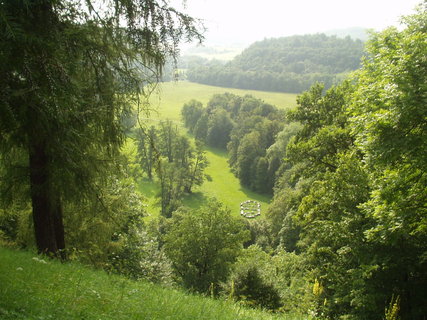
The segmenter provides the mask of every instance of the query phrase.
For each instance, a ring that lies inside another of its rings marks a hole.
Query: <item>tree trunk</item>
[[[62,260],[66,260],[65,243],[65,239],[63,219],[63,214],[61,198],[60,199],[59,193],[56,193],[56,202],[54,208],[54,228],[56,243],[58,251],[57,256]]]
[[[30,141],[29,152],[30,186],[31,190],[32,210],[34,225],[36,243],[39,253],[48,254],[65,258],[64,252],[60,250],[65,249],[64,230],[62,216],[62,209],[59,195],[52,185],[50,170],[50,161],[45,143],[38,141]]]

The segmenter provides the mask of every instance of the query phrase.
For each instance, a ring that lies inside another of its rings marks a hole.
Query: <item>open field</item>
[[[214,94],[221,94],[227,92],[242,96],[247,94],[251,95],[277,107],[282,109],[291,108],[296,106],[296,94],[292,94],[251,90],[247,90],[227,88],[217,87],[182,81],[177,82],[170,82],[160,83],[157,91],[152,96],[150,101],[154,110],[151,114],[152,118],[168,119],[176,121],[181,121],[180,113],[182,106],[187,102],[193,99],[200,101],[205,105]]]
[[[150,113],[150,121],[156,121],[169,119],[181,125],[181,118],[180,114],[182,106],[187,102],[193,99],[200,101],[205,105],[213,95],[228,92],[238,95],[250,94],[269,103],[281,108],[291,108],[296,106],[296,94],[291,94],[235,89],[216,87],[187,82],[169,82],[159,84],[158,92],[152,95],[151,100],[151,108],[156,109]],[[209,165],[206,169],[206,173],[212,178],[211,181],[205,181],[202,186],[194,188],[194,193],[185,197],[183,202],[186,206],[194,208],[199,206],[204,203],[207,197],[214,197],[219,200],[235,214],[239,214],[240,203],[249,199],[261,202],[261,215],[267,207],[271,198],[268,196],[258,194],[247,189],[241,186],[238,179],[233,175],[228,166],[227,160],[228,158],[226,151],[212,148],[206,148]],[[139,182],[139,188],[147,199],[147,211],[152,216],[158,215],[159,211],[155,197],[159,190],[157,184],[144,179]]]

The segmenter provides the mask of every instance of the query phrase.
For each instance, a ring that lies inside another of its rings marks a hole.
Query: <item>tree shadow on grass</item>
[[[228,158],[228,154],[226,150],[218,148],[213,147],[205,146],[205,150],[210,152],[216,156],[229,159]]]
[[[144,197],[149,198],[153,198],[159,193],[160,189],[159,185],[153,180],[149,180],[148,178],[144,178],[139,181],[138,182],[138,189]]]
[[[190,194],[185,195],[183,198],[183,204],[187,207],[194,209],[200,208],[202,206],[207,203],[208,197],[203,192],[197,191],[199,192],[194,192]]]
[[[248,198],[250,200],[254,200],[265,203],[269,204],[272,199],[272,197],[268,195],[262,194],[257,193],[248,189],[249,188],[243,187],[241,186],[239,190],[243,192]]]

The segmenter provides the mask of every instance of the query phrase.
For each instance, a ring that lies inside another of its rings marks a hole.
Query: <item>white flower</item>
[[[40,263],[47,264],[47,262],[45,260],[41,259],[38,258],[38,257],[34,257],[31,259]]]

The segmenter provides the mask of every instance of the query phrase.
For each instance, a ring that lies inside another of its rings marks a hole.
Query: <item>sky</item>
[[[400,16],[412,13],[414,8],[423,0],[185,0],[186,7],[184,11],[196,18],[202,19],[207,30],[205,43],[249,43],[267,38],[322,32],[334,29],[341,29],[353,27],[361,27],[378,31],[392,25],[398,26]],[[182,4],[182,0],[172,0],[171,3],[178,6]]]

